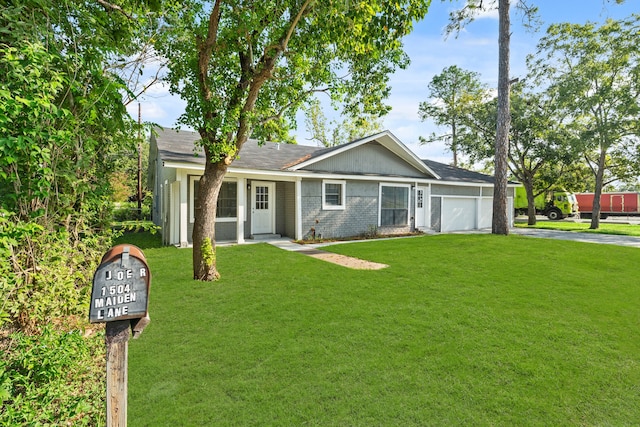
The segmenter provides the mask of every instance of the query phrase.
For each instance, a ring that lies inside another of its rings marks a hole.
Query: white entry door
[[[273,234],[275,231],[275,183],[271,182],[261,182],[253,181],[251,190],[252,194],[252,234]]]
[[[426,187],[416,187],[415,202],[415,228],[422,228],[426,227]]]

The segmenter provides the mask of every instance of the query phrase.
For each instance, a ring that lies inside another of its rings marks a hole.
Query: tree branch
[[[147,91],[150,87],[159,81],[159,76],[161,68],[159,68],[156,73],[151,82],[144,86],[143,87],[138,93],[133,94],[133,97],[131,97],[123,103],[126,107],[128,105],[132,102],[137,99],[141,95]]]
[[[309,13],[309,7],[314,0],[306,0],[304,4],[300,8],[295,16],[293,16],[289,23],[289,27],[286,33],[279,40],[278,44],[265,47],[263,55],[258,62],[264,65],[260,73],[260,77],[268,78],[275,65],[276,61],[281,54],[285,52],[296,28],[303,16]],[[268,54],[272,50],[276,50],[272,57],[268,55]]]
[[[309,7],[314,0],[306,0],[300,8],[295,16],[290,20],[288,30],[280,39],[278,45],[274,46],[275,52],[271,57],[267,53],[272,49],[266,48],[259,62],[263,66],[255,72],[251,79],[249,86],[249,91],[242,109],[238,131],[236,135],[236,145],[238,152],[246,140],[247,140],[251,130],[251,126],[248,120],[248,115],[254,108],[261,88],[266,81],[272,77],[272,73],[279,57],[287,48],[288,44],[292,37],[297,26],[304,16],[310,11]]]
[[[259,124],[262,125],[272,120],[276,120],[281,118],[284,113],[293,105],[297,104],[302,99],[308,95],[312,93],[326,93],[332,89],[328,87],[323,89],[312,89],[305,91],[300,95],[290,102],[285,105],[275,114],[264,118],[259,121]]]
[[[221,12],[220,8],[222,0],[216,0],[211,13],[209,17],[209,21],[207,35],[204,41],[201,36],[197,36],[198,50],[198,78],[203,97],[207,101],[211,100],[212,93],[209,87],[208,78],[208,67],[215,47],[217,42],[217,36],[218,28],[221,16]]]
[[[126,17],[130,20],[133,20],[133,17],[122,9],[122,7],[112,3],[110,3],[104,0],[96,0],[99,4],[103,6],[107,11],[114,10],[120,13]]]

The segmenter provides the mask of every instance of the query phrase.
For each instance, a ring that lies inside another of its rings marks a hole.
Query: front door
[[[416,187],[415,202],[415,229],[426,227],[426,198],[425,200],[426,193],[426,189],[423,187]]]
[[[273,234],[275,231],[275,183],[271,182],[265,182],[253,181],[251,193],[252,195],[252,234]]]

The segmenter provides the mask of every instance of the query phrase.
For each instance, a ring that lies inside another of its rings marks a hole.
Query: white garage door
[[[479,224],[478,228],[482,229],[487,228],[491,228],[492,226],[493,201],[493,198],[489,197],[484,197],[480,199],[480,215]]]
[[[477,213],[476,208],[476,198],[448,198],[444,197],[442,205],[442,232],[472,230],[476,228],[476,217]]]
[[[493,197],[484,197],[480,199],[480,206],[479,213],[480,215],[478,228],[481,229],[492,228],[493,202]],[[507,201],[507,212],[508,222],[511,228],[514,224],[514,217],[513,198],[508,196]]]

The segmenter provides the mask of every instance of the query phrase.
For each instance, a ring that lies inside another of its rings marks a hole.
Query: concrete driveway
[[[589,233],[551,230],[526,228],[518,228],[510,229],[510,233],[533,237],[577,241],[581,242],[605,244],[636,247],[640,248],[640,237],[612,235],[607,234]]]

